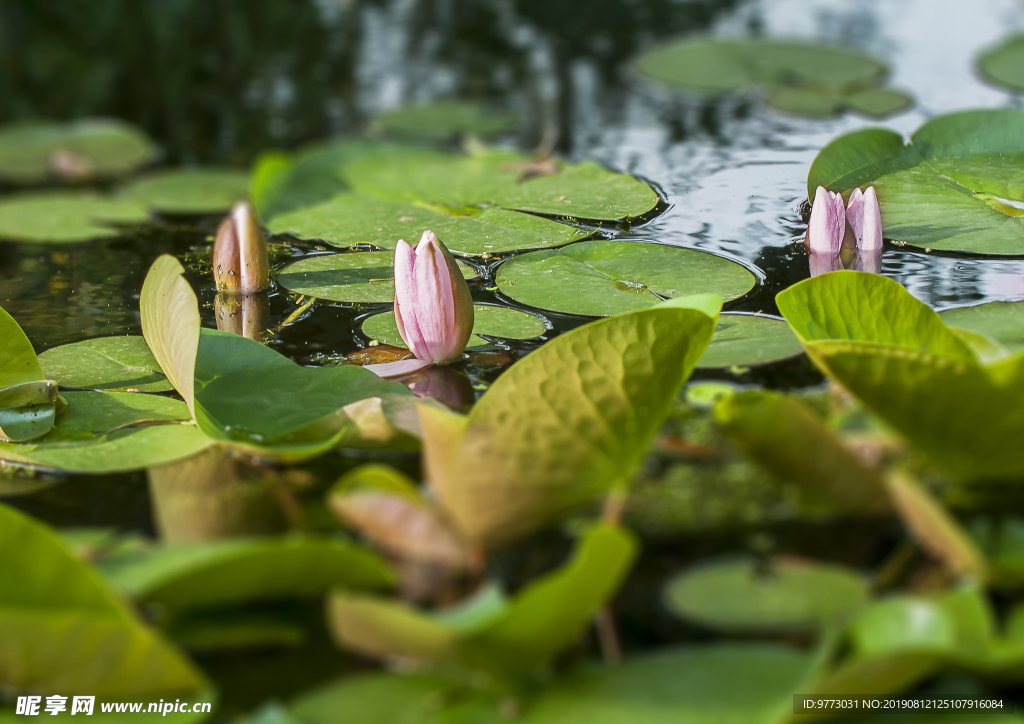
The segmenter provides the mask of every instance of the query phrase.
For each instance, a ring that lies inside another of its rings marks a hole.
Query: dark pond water
[[[526,149],[544,147],[571,159],[591,158],[652,182],[664,196],[664,213],[630,229],[602,228],[601,234],[704,249],[736,258],[759,272],[760,288],[728,308],[772,313],[775,292],[809,275],[802,244],[806,172],[817,151],[834,136],[872,123],[851,115],[823,122],[782,116],[751,99],[694,100],[639,80],[627,63],[632,56],[665,38],[699,32],[793,36],[859,46],[891,63],[893,84],[915,94],[917,106],[884,124],[908,134],[932,115],[963,108],[1021,106],[1021,100],[982,83],[972,69],[976,52],[1024,24],[1024,6],[1015,0],[865,0],[855,3],[832,0],[517,0],[478,2],[450,0],[290,0],[286,1],[122,0],[0,0],[0,122],[32,117],[65,119],[106,114],[138,123],[162,145],[165,163],[248,165],[259,152],[362,131],[375,113],[409,103],[456,96],[519,112],[523,122],[502,142]],[[38,350],[105,334],[139,334],[138,293],[151,260],[168,251],[186,259],[190,281],[200,293],[206,325],[214,326],[208,249],[216,218],[166,218],[160,225],[115,241],[73,246],[0,245],[0,304],[18,319]],[[886,247],[881,269],[934,307],[1024,298],[1024,260],[965,257]],[[12,502],[58,525],[115,525],[150,531],[148,494],[141,474],[101,480],[82,478]],[[380,307],[357,311],[318,303],[300,323],[284,328],[271,344],[303,364],[322,362],[362,346],[357,321]],[[348,664],[328,651],[304,649],[267,665],[242,656],[216,661],[224,688],[261,692],[261,677],[280,689],[303,689],[313,667],[321,679]],[[821,379],[803,359],[770,366],[741,376],[702,374],[784,387],[815,384]],[[817,545],[847,546],[841,557],[856,559],[857,530],[805,533]],[[481,360],[467,369],[478,388],[498,373],[493,360]],[[296,309],[286,295],[271,298],[271,327]],[[661,624],[636,620],[636,640],[662,638]],[[296,255],[315,251],[282,246],[275,250],[278,266]],[[644,572],[653,585],[677,560]],[[552,316],[553,334],[582,320]],[[474,293],[486,300],[483,282]]]

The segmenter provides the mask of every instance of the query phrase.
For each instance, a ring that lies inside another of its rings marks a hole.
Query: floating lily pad
[[[993,302],[944,310],[938,315],[947,325],[970,330],[987,336],[999,343],[1011,353],[1024,352],[1024,301],[1020,302]]]
[[[341,248],[359,244],[370,244],[385,249],[393,249],[400,238],[415,244],[425,230],[432,230],[452,251],[470,254],[491,254],[513,250],[559,246],[587,236],[589,232],[536,216],[500,209],[450,209],[425,206],[364,195],[340,194],[326,202],[274,218],[269,225],[271,233],[284,233],[301,239],[322,241]]]
[[[128,336],[91,339],[50,349],[40,355],[39,360],[45,375],[59,383],[62,387],[111,391],[164,392],[173,389],[151,352],[143,337]]]
[[[483,335],[505,339],[529,339],[543,334],[547,329],[543,321],[534,315],[510,308],[479,304],[474,304],[474,335],[469,340],[468,347],[485,346],[490,343],[478,335]],[[393,312],[386,312],[369,317],[363,323],[361,331],[369,337],[385,344],[397,346],[406,346],[399,334],[396,320]]]
[[[27,184],[39,183],[48,179],[73,180],[120,175],[131,171],[151,160],[155,150],[151,141],[140,129],[119,120],[92,119],[63,124],[42,122],[18,123],[0,128],[0,179],[9,182]]]
[[[64,392],[69,407],[58,417],[51,432],[38,440],[22,444],[0,443],[0,459],[43,466],[71,472],[105,473],[140,469],[164,464],[196,455],[211,445],[212,441],[194,426],[181,423],[190,419],[188,407],[180,401],[155,395],[127,393],[87,392]]]
[[[116,227],[121,224],[135,224],[145,222],[148,217],[145,208],[131,201],[117,200],[99,196],[66,192],[42,192],[21,194],[0,199],[0,238],[14,241],[67,243],[119,237],[123,232]]]
[[[884,116],[905,108],[913,100],[900,92],[876,87],[883,82],[887,69],[883,62],[855,50],[795,41],[748,39],[714,39],[700,38],[674,42],[649,51],[636,61],[637,69],[650,77],[678,88],[699,93],[739,92],[757,88],[769,90],[768,103],[782,111],[815,117],[828,117],[847,109],[870,115]]]
[[[247,173],[235,170],[211,169],[179,169],[159,172],[148,175],[120,189],[120,197],[163,213],[197,214],[227,211],[234,203],[247,197],[249,178]]]
[[[1014,91],[1024,91],[1024,35],[1014,35],[982,54],[978,61],[978,69],[985,78],[996,84]]]
[[[527,156],[503,151],[492,151],[469,156],[433,154],[414,154],[392,155],[385,163],[369,155],[345,164],[341,169],[342,176],[354,192],[411,203],[434,203],[456,208],[483,205],[491,205],[513,210],[583,219],[614,220],[639,216],[653,209],[659,198],[649,185],[631,176],[608,170],[593,162],[574,164],[546,160],[538,161]]]
[[[395,293],[394,286],[394,252],[359,252],[307,257],[285,268],[278,276],[277,283],[292,292],[330,301],[360,304],[393,302]],[[472,266],[459,262],[464,278],[471,279],[478,274]]]
[[[768,571],[759,572],[753,561],[740,560],[703,565],[681,573],[669,581],[664,592],[666,605],[675,613],[687,619],[715,628],[738,631],[807,630],[839,621],[867,600],[868,586],[863,576],[838,566],[787,561],[779,561]]]
[[[373,123],[385,131],[394,134],[444,140],[463,134],[471,134],[484,137],[496,134],[508,129],[516,123],[516,115],[508,113],[493,113],[476,103],[461,101],[442,101],[403,107],[380,114],[374,118]]]
[[[714,335],[697,366],[705,368],[760,365],[789,358],[802,353],[802,347],[799,340],[784,320],[762,315],[727,313],[720,315]]]
[[[596,316],[609,315],[647,308],[665,299],[700,293],[714,293],[726,301],[740,297],[756,285],[756,277],[741,265],[710,253],[658,244],[598,240],[575,244],[556,250],[533,252],[514,257],[499,268],[496,282],[503,293],[523,304],[564,313]]]
[[[961,112],[934,118],[916,131],[907,145],[898,133],[881,129],[868,129],[847,134],[833,141],[818,154],[808,174],[808,191],[810,199],[819,185],[848,196],[854,188],[874,185],[878,194],[885,238],[920,247],[983,254],[1024,254],[1024,110],[984,110]]]

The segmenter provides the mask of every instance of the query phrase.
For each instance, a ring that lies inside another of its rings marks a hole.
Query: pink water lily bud
[[[812,253],[829,254],[834,255],[840,252],[846,231],[846,217],[844,201],[841,194],[829,191],[820,185],[816,191],[809,222],[806,237],[809,248]]]
[[[863,251],[871,251],[882,248],[883,236],[880,209],[874,187],[868,187],[864,193],[859,188],[854,190],[850,196],[846,212],[846,217],[854,233],[858,250]]]
[[[249,203],[238,202],[218,228],[214,248],[214,277],[218,291],[245,294],[265,289],[269,282],[269,266],[266,240]]]
[[[433,232],[428,230],[424,232],[415,249],[403,240],[398,241],[395,253],[395,292],[394,311],[400,335],[418,360],[439,364],[451,363],[461,356],[472,333],[474,318],[473,304],[469,288],[453,256]]]

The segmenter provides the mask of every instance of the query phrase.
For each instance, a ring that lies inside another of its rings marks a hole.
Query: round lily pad
[[[1024,35],[1014,35],[982,54],[978,61],[978,69],[983,76],[994,84],[1016,91],[1024,91]]]
[[[738,366],[743,367],[764,364],[789,358],[802,353],[802,345],[785,320],[758,314],[727,313],[720,315],[714,336],[696,366],[705,368],[728,367]]]
[[[366,304],[371,303],[388,303],[394,300],[394,252],[357,252],[353,253],[314,256],[299,260],[285,268],[277,277],[278,284],[290,291],[329,301]],[[464,278],[471,279],[478,275],[472,266],[459,262]]]
[[[62,388],[86,389],[112,391],[163,392],[173,389],[141,336],[97,338],[60,346],[39,354],[39,361],[47,378],[55,380]]]
[[[542,335],[547,329],[543,321],[535,315],[509,308],[475,303],[473,334],[468,343],[469,348],[490,344],[478,335],[508,339],[529,339]],[[396,346],[406,346],[401,338],[393,312],[384,312],[370,317],[363,322],[362,331],[369,337],[385,344]]]
[[[537,308],[572,314],[602,316],[647,308],[665,299],[700,293],[714,293],[726,301],[741,297],[757,284],[754,275],[741,265],[706,252],[651,243],[598,240],[573,244],[560,249],[531,252],[512,258],[498,269],[497,284],[503,293],[520,302]]]
[[[1024,255],[1024,129],[1024,111],[1002,109],[960,112],[933,118],[918,129],[907,144],[900,134],[883,129],[867,129],[840,136],[825,147],[814,160],[808,176],[808,193],[812,199],[818,185],[848,197],[853,189],[874,185],[880,204],[884,237],[927,249],[985,254]]]
[[[240,170],[212,169],[181,169],[159,172],[148,175],[122,188],[120,192],[120,197],[142,204],[159,212],[189,214],[225,212],[236,202],[248,196],[248,174]]]
[[[121,175],[136,169],[151,159],[155,149],[149,138],[140,129],[121,121],[102,119],[90,119],[69,123],[32,122],[11,124],[0,129],[0,179],[7,182],[27,184],[39,183],[49,179],[74,180]]]
[[[472,134],[483,137],[499,133],[512,127],[517,120],[514,114],[491,112],[476,103],[461,101],[441,101],[398,108],[378,115],[373,122],[386,132],[403,135],[444,140],[463,134]]]
[[[1024,352],[1024,301],[1017,302],[992,302],[970,306],[948,309],[940,312],[940,316],[947,325],[967,329],[987,336],[1002,344],[1010,353]]]
[[[130,201],[114,200],[106,197],[65,192],[42,192],[13,195],[0,200],[0,238],[14,241],[68,243],[116,237],[123,233],[117,228],[118,224],[142,223],[149,218],[144,207]]]
[[[804,631],[841,618],[854,610],[867,599],[868,585],[864,578],[855,572],[838,566],[798,561],[777,561],[770,571],[761,572],[750,560],[735,560],[698,566],[673,577],[665,586],[664,597],[667,608],[681,617],[712,628],[735,631]]]
[[[883,62],[855,50],[804,42],[754,39],[719,39],[697,38],[667,44],[642,55],[636,62],[637,68],[649,77],[688,91],[702,93],[736,92],[756,88],[768,89],[768,104],[787,112],[815,117],[828,117],[847,109],[870,115],[883,116],[905,108],[912,99],[897,91],[884,90],[885,96],[865,96],[861,94],[882,90],[876,87],[884,80],[887,68]]]
[[[432,230],[451,250],[468,254],[490,254],[520,249],[541,248],[562,245],[587,236],[588,232],[569,225],[532,215],[498,208],[453,210],[343,192],[326,201],[272,218],[269,230],[276,234],[284,233],[301,239],[322,241],[337,247],[349,247],[359,243],[370,244],[385,249],[393,249],[400,238],[415,244],[425,230]]]

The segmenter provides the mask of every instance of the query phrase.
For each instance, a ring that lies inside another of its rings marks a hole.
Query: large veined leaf
[[[99,570],[112,586],[137,601],[160,604],[171,617],[187,610],[234,605],[262,600],[320,595],[332,587],[347,589],[382,589],[392,585],[394,577],[387,563],[372,553],[345,541],[308,537],[284,537],[223,540],[189,544],[131,547],[102,558],[98,564]]]
[[[1015,442],[1024,430],[1024,355],[1015,355],[987,365],[981,363],[959,334],[944,325],[939,315],[913,297],[899,283],[877,275],[842,270],[806,280],[777,295],[777,304],[815,363],[859,398],[862,402],[954,476],[962,478],[996,478],[1017,476],[1024,471],[1024,452]]]
[[[155,632],[142,625],[103,584],[98,575],[77,559],[54,532],[5,506],[0,506],[0,577],[5,583],[0,589],[0,679],[5,689],[17,692],[60,691],[62,695],[78,694],[102,696],[148,696],[186,694],[203,688],[203,676]]]
[[[740,297],[755,286],[757,279],[742,266],[725,258],[704,252],[659,244],[597,240],[578,243],[556,250],[533,252],[512,258],[500,266],[496,279],[500,291],[517,301],[537,308],[572,314],[600,316],[638,310],[655,305],[664,299],[700,293],[716,294],[726,301]]]
[[[142,336],[94,338],[49,349],[39,356],[39,361],[47,377],[68,388],[114,391],[163,392],[173,389]]]
[[[183,275],[184,269],[174,256],[163,255],[152,264],[143,285],[140,298],[141,325],[146,342],[165,376],[194,412],[194,377],[201,325],[197,298]]]
[[[80,180],[85,178],[114,176],[129,172],[149,161],[155,150],[151,141],[140,129],[121,121],[105,119],[87,119],[70,123],[22,122],[0,128],[0,179],[9,182],[29,184],[42,182],[48,178],[63,180]]]
[[[393,249],[400,238],[415,244],[425,230],[432,230],[452,251],[475,255],[493,254],[512,250],[559,246],[590,235],[588,231],[529,214],[497,208],[463,208],[453,209],[379,197],[368,194],[341,193],[324,202],[273,218],[269,225],[271,232],[286,234],[300,239],[322,241],[337,247],[348,247],[358,244],[370,244],[385,249]]]
[[[819,185],[847,196],[855,188],[873,184],[878,194],[884,237],[918,247],[983,254],[1024,254],[1024,170],[1024,110],[981,110],[954,113],[930,120],[915,132],[907,145],[898,133],[882,129],[868,129],[847,134],[831,142],[817,156],[808,175],[809,199]]]
[[[838,436],[811,410],[795,398],[764,390],[749,390],[726,396],[719,400],[715,407],[715,419],[741,449],[784,483],[792,487],[808,510],[820,507],[826,510],[838,510],[863,513],[875,513],[888,509],[888,497],[880,475],[862,464],[842,443]]]
[[[0,199],[0,239],[22,242],[43,243],[70,243],[115,238],[123,233],[117,225],[143,223],[148,217],[145,208],[131,201],[68,191],[22,193]]]
[[[359,252],[355,253],[320,255],[307,257],[288,266],[280,272],[277,278],[278,284],[290,291],[324,300],[349,303],[391,303],[394,299],[394,252]],[[459,263],[464,278],[471,279],[478,273],[469,264]]]
[[[760,570],[752,560],[731,560],[700,565],[676,575],[666,583],[664,594],[666,605],[677,615],[704,625],[728,631],[775,631],[814,630],[823,626],[840,622],[865,602],[868,594],[868,584],[864,577],[851,570],[838,566],[799,561],[778,560],[768,570]]]
[[[530,339],[544,334],[548,329],[543,321],[537,316],[512,308],[481,304],[475,304],[474,309],[474,320],[473,333],[468,342],[468,348],[485,346],[490,343],[479,335],[504,339]],[[369,317],[363,322],[362,329],[363,333],[379,342],[404,348],[405,343],[400,336],[394,312],[385,312]]]
[[[486,670],[505,677],[520,678],[551,659],[579,636],[601,605],[618,589],[634,558],[636,544],[631,535],[621,529],[600,524],[589,530],[578,544],[572,559],[564,566],[532,582],[510,601],[486,593],[456,615],[449,612],[429,616],[394,601],[342,593],[333,594],[329,608],[333,633],[343,645],[378,656],[403,656],[418,660]]]
[[[427,477],[447,514],[467,538],[492,548],[538,528],[576,504],[610,488],[627,483],[647,451],[679,388],[686,381],[710,339],[720,306],[719,297],[698,295],[665,302],[644,310],[599,320],[560,336],[513,365],[488,389],[467,418],[421,407]]]
[[[985,78],[998,85],[1017,92],[1024,91],[1024,35],[1013,35],[983,53],[978,59],[978,69]]]
[[[618,666],[581,665],[553,681],[533,699],[527,699],[517,720],[526,724],[562,724],[584,722],[607,724],[675,724],[679,722],[708,723],[780,724],[792,715],[793,696],[814,667],[813,657],[782,646],[733,644],[664,650],[629,658]],[[378,722],[402,722],[406,724],[438,724],[457,721],[467,724],[498,724],[507,721],[495,699],[465,689],[457,680],[435,674],[416,673],[407,675],[377,674],[346,678],[299,697],[290,708],[287,721],[297,724],[330,724],[344,710],[347,724],[374,724]],[[742,680],[745,686],[736,688],[736,680]]]
[[[342,409],[348,405],[372,397],[412,396],[403,385],[385,380],[359,366],[347,366],[305,368],[258,342],[231,333],[202,329],[195,371],[195,416],[201,429],[213,438],[258,446],[270,445],[318,423],[324,424],[303,442],[312,443],[335,438],[348,419]]]
[[[206,449],[214,442],[191,424],[183,424],[191,419],[187,408],[181,401],[149,394],[92,392],[64,392],[69,406],[57,419],[52,431],[43,437],[28,443],[0,443],[0,459],[52,468],[70,472],[104,473],[139,469],[168,463],[190,457]]]
[[[913,100],[897,90],[876,88],[884,79],[886,68],[884,63],[856,50],[796,41],[757,39],[723,39],[693,38],[662,45],[637,58],[636,66],[645,75],[678,88],[699,93],[718,93],[759,88],[768,90],[768,103],[782,111],[813,117],[829,117],[847,109],[874,116],[884,116],[905,109]]]
[[[226,211],[236,202],[247,197],[249,185],[248,173],[226,169],[176,169],[152,173],[127,185],[120,190],[119,197],[160,212],[192,214]]]

